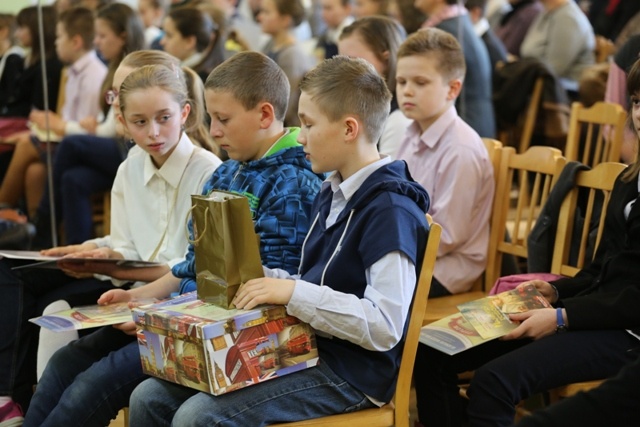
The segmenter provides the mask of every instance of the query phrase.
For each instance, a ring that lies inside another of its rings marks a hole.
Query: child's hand
[[[40,251],[41,254],[45,256],[63,256],[75,253],[89,251],[97,249],[97,245],[93,243],[85,243],[81,244],[71,245],[56,247]]]
[[[79,121],[79,125],[83,128],[89,133],[91,134],[95,134],[97,127],[97,120],[94,116],[90,116],[85,118],[84,118]]]
[[[135,322],[132,321],[113,325],[113,327],[120,330],[126,334],[129,335],[135,335],[136,333],[136,326]]]
[[[133,297],[132,297],[131,293],[123,289],[114,289],[107,291],[102,294],[96,302],[100,305],[106,305],[114,303],[123,302],[127,302],[131,301]]]
[[[289,303],[295,287],[295,280],[267,278],[266,277],[251,280],[241,285],[236,295],[233,300],[234,305],[240,309],[251,309],[261,304],[278,304],[285,305]]]
[[[556,309],[552,308],[542,308],[509,315],[510,320],[517,322],[521,322],[519,326],[501,339],[508,340],[525,338],[529,338],[536,340],[555,333],[557,325],[557,320]]]
[[[522,288],[528,285],[534,285],[535,287],[540,293],[543,296],[552,304],[556,302],[556,295],[554,290],[552,286],[547,282],[540,280],[534,280],[529,281],[521,283],[516,287]]]
[[[123,270],[114,263],[105,263],[86,261],[74,261],[74,259],[81,258],[106,259],[122,259],[122,255],[108,247],[103,247],[87,251],[81,251],[70,253],[57,261],[58,266],[67,274],[73,277],[79,277],[78,274],[83,275],[80,277],[86,277],[86,274],[99,274],[106,275],[117,278],[116,273]]]
[[[59,135],[63,135],[64,133],[65,122],[60,116],[52,112],[49,112],[49,117],[48,122],[50,130]],[[44,131],[47,129],[46,111],[34,109],[29,116],[29,121],[35,124],[39,128]]]

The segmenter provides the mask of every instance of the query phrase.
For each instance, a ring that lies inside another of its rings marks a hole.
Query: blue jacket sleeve
[[[275,182],[274,186],[277,190],[273,189],[264,197],[258,210],[255,225],[256,232],[260,235],[262,264],[270,268],[281,268],[292,274],[297,272],[300,260],[302,245],[310,226],[311,207],[322,181],[315,175],[309,171],[302,171],[284,180]]]

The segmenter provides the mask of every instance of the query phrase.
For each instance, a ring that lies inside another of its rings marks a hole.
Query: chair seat
[[[488,295],[483,291],[472,291],[454,295],[429,299],[423,322],[423,326],[458,312],[457,306],[470,301],[485,297]]]
[[[393,404],[387,404],[380,408],[367,409],[347,414],[342,414],[296,422],[281,424],[274,424],[269,427],[294,427],[317,426],[348,427],[390,427],[394,425],[394,408]]]

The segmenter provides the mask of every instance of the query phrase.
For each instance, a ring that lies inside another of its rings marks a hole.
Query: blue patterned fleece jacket
[[[270,268],[280,268],[296,274],[299,265],[302,245],[310,226],[310,213],[313,202],[320,189],[323,177],[313,173],[301,147],[296,141],[300,128],[289,128],[288,134],[282,137],[266,154],[263,158],[249,162],[227,161],[217,168],[202,190],[205,195],[214,190],[223,190],[243,195],[248,197],[256,232],[260,237],[260,249],[262,264]],[[181,279],[180,294],[196,290],[196,272],[194,248],[190,243],[185,261],[175,265],[172,270],[173,275]],[[189,231],[193,239],[192,225],[190,220]]]

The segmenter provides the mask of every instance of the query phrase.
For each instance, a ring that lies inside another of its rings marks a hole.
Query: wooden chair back
[[[572,277],[590,261],[587,257],[587,248],[590,236],[593,232],[591,228],[592,219],[597,219],[596,237],[593,256],[602,236],[606,215],[606,210],[616,178],[626,166],[622,163],[607,162],[598,164],[594,169],[577,172],[575,186],[565,198],[561,206],[559,215],[554,248],[551,272],[557,274]],[[580,230],[574,230],[579,195],[581,190],[586,198],[586,205],[583,212],[584,222]],[[579,242],[577,258],[572,265],[570,262],[570,255],[572,242]],[[602,203],[596,203],[599,192],[602,196]],[[578,232],[579,236],[574,236],[574,231]],[[595,212],[597,208],[601,212]]]
[[[544,77],[538,77],[535,81],[529,99],[526,110],[521,115],[513,129],[501,132],[499,136],[500,140],[504,142],[511,141],[518,149],[518,153],[524,153],[530,146],[534,131],[540,107],[544,82]]]
[[[486,282],[490,287],[500,276],[503,254],[509,254],[522,258],[527,258],[527,238],[543,205],[545,204],[552,186],[556,181],[566,162],[560,150],[552,147],[540,146],[532,146],[524,153],[518,155],[512,147],[503,147],[498,178],[498,185],[494,200],[488,255],[488,262],[485,277]],[[512,194],[515,199],[512,206]]]
[[[586,264],[587,242],[591,233],[590,226],[593,217],[599,213],[594,211],[596,207],[600,209],[594,252],[600,241],[606,217],[607,207],[616,178],[625,168],[624,164],[612,162],[605,162],[597,165],[594,169],[578,172],[575,186],[564,200],[559,214],[551,272],[557,274],[572,277]],[[598,386],[603,381],[590,381],[586,382],[574,383],[549,390],[549,401],[553,403],[582,391],[586,391]],[[579,231],[579,236],[573,236],[575,216],[580,190],[587,191],[587,204],[584,214],[584,226]],[[577,259],[572,265],[569,261],[572,241],[580,241]],[[597,206],[596,201],[596,195],[599,191],[602,195],[602,203]]]
[[[419,340],[420,330],[427,305],[429,291],[441,233],[441,225],[432,222],[413,303],[409,315],[409,322],[402,355],[395,395],[392,403],[387,404],[380,408],[368,409],[351,413],[335,415],[292,423],[278,424],[277,427],[319,426],[334,427],[409,427],[409,411],[411,387],[413,372]]]
[[[573,102],[571,109],[570,121],[565,150],[565,155],[568,161],[575,160],[592,167],[602,162],[619,162],[627,114],[620,105],[608,102],[598,102],[588,108],[577,102]]]

